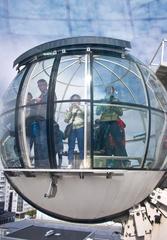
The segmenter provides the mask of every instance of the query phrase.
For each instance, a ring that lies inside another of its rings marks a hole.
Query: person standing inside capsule
[[[120,101],[114,96],[115,92],[115,88],[110,85],[105,88],[105,90],[106,94],[105,99],[102,100],[103,104],[104,105],[97,106],[96,111],[97,116],[98,115],[102,115],[100,117],[99,125],[100,124],[100,131],[99,142],[100,148],[106,155],[110,156],[114,155],[115,156],[127,156],[127,153],[125,147],[125,130],[124,132],[125,125],[123,121],[119,118],[123,115],[123,109],[119,106],[115,106],[111,105]],[[115,165],[119,166],[119,163]],[[110,161],[112,166],[112,161]]]
[[[26,112],[26,133],[27,139],[29,150],[30,153],[33,145],[33,143],[32,127],[33,117],[31,115],[31,104],[35,104],[34,103],[33,97],[31,92],[28,92],[27,96],[27,100],[26,105],[27,105]]]
[[[84,109],[83,111],[81,104],[80,106],[80,101],[81,97],[77,94],[73,94],[70,99],[70,100],[74,101],[66,112],[64,121],[69,124],[70,123],[72,124],[72,128],[68,137],[68,159],[69,163],[68,167],[71,168],[73,164],[74,158],[74,153],[76,139],[77,141],[79,152],[79,156],[80,160],[83,160],[84,158]]]
[[[64,134],[60,129],[59,125],[55,120],[54,123],[54,135],[55,147],[55,151],[56,157],[57,158],[57,156],[58,154],[58,159],[57,159],[56,160],[56,165],[57,163],[58,168],[61,168],[62,164],[63,148],[64,148],[63,144]]]
[[[47,103],[48,89],[48,85],[46,80],[44,79],[39,79],[37,82],[38,87],[41,93],[39,97],[37,98],[36,99],[36,103]],[[40,116],[42,116],[46,117],[46,109],[43,110],[43,112],[41,108],[44,106],[41,105],[39,109],[40,113]]]
[[[48,93],[48,85],[46,80],[44,79],[39,79],[37,82],[38,87],[41,93],[39,97],[35,99],[35,103],[37,104],[34,110],[36,111],[35,113],[36,119],[33,123],[33,128],[34,132],[38,132],[38,134],[35,134],[34,148],[35,162],[35,166],[39,168],[45,168],[49,167],[48,155],[47,146],[46,127],[46,108]]]

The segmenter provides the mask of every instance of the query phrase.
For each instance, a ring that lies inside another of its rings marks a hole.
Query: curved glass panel
[[[161,170],[167,170],[167,122],[165,119],[165,123],[163,129],[163,133],[162,133],[163,135],[162,142],[160,146],[159,157],[160,158],[159,163],[160,163],[158,167],[160,167]]]
[[[55,91],[55,95],[58,101],[59,100],[69,100],[72,94],[77,94],[82,98],[88,98],[88,92],[86,91],[87,87],[87,80],[85,77],[85,70],[87,59],[86,55],[76,55],[74,56],[62,57],[60,63],[57,76]]]
[[[25,167],[45,168],[49,168],[48,150],[47,143],[46,118],[45,120],[44,116],[39,116],[39,114],[35,115],[36,112],[39,112],[38,107],[42,109],[42,114],[44,110],[46,114],[46,111],[47,105],[45,104],[41,104],[37,105],[33,105],[25,107],[19,109],[19,119],[18,123],[19,131],[19,138],[21,151],[24,162]],[[25,122],[22,121],[25,120]]]
[[[165,161],[166,163],[165,157],[166,159],[167,150],[165,141],[166,137],[166,119],[164,113],[152,110],[151,113],[151,131],[149,143],[149,146],[146,158],[146,162],[145,163],[144,168],[153,169],[164,169],[166,166]]]
[[[90,58],[88,54],[78,55],[64,57],[61,58],[56,81],[55,93],[55,97],[60,103],[55,102],[55,108],[56,110],[54,120],[54,133],[55,151],[57,164],[58,168],[62,167],[75,168],[86,168],[90,167],[90,100]],[[70,126],[70,131],[66,135],[67,131],[66,131]],[[64,99],[67,102],[63,102]],[[87,101],[82,100],[86,99]]]
[[[89,116],[90,111],[90,107],[88,103],[83,101],[80,102],[74,101],[70,102],[62,103],[57,103],[57,106],[55,114],[54,123],[54,135],[55,157],[56,163],[58,168],[90,168],[90,114]],[[68,131],[65,131],[66,128],[72,123],[72,129]],[[86,111],[89,114],[86,117]]]
[[[22,158],[26,167],[45,168],[49,168],[48,150],[47,141],[46,118],[47,105],[48,89],[51,71],[54,59],[48,59],[50,60],[40,61],[33,65],[29,71],[25,80],[20,98],[20,105],[18,121],[19,137],[20,146],[21,148]]]
[[[123,106],[114,105],[114,101],[112,104],[104,103],[94,103],[94,118],[95,122],[94,127],[94,168],[141,168],[144,157],[148,135],[148,110],[133,107]]]
[[[157,103],[158,101],[159,108],[159,109],[166,110],[167,110],[167,99],[166,92],[163,86],[160,81],[158,81],[155,75],[151,74],[150,75],[150,76],[147,82],[147,84],[151,91],[156,97]],[[154,105],[154,108],[157,108],[158,106]]]
[[[1,112],[7,112],[9,110],[14,109],[16,104],[16,100],[18,92],[22,78],[25,72],[25,68],[21,71],[20,71],[11,83],[5,93],[2,97],[1,102],[2,106],[1,107]]]
[[[15,119],[15,114],[16,100],[17,98],[20,85],[22,79],[26,69],[24,67],[24,69],[20,71],[11,83],[6,91],[2,97],[1,106],[1,110],[2,114],[8,111],[12,111],[11,112],[3,115],[0,119],[0,126],[1,124],[0,133],[0,149],[1,157],[4,167],[9,168],[19,168],[21,167],[20,158],[18,147],[17,142],[16,144]]]
[[[50,168],[50,162],[52,167],[63,168],[95,168],[126,169],[130,168],[137,169],[167,169],[167,128],[165,111],[167,107],[167,102],[166,91],[153,73],[143,65],[138,62],[114,56],[96,55],[86,51],[82,54],[68,55],[62,55],[58,66],[53,69],[54,58],[36,62],[32,64],[25,78],[20,95],[18,97],[18,91],[25,69],[19,73],[5,94],[4,105],[3,112],[10,110],[10,112],[1,114],[0,147],[2,160],[5,167],[13,168],[17,167],[36,168]],[[48,93],[54,93],[53,102],[48,102]],[[15,107],[17,97],[19,108],[14,113],[11,109]],[[58,69],[57,76],[53,79],[56,69]],[[46,115],[48,109],[53,116]],[[148,95],[150,99],[150,106],[148,106]],[[53,85],[49,89],[49,83]],[[54,73],[51,79],[51,72]],[[15,118],[18,120],[15,125]],[[46,119],[50,116],[51,119]],[[51,121],[53,117],[53,124]],[[48,122],[51,126],[47,125]]]
[[[54,59],[47,59],[49,60],[40,61],[34,64],[29,71],[27,75],[27,77],[24,82],[20,99],[20,106],[27,105],[27,100],[29,100],[28,92],[29,94],[30,92],[32,96],[32,100],[31,104],[34,103],[36,104],[41,101],[39,99],[42,93],[44,94],[45,92],[45,98],[46,98],[47,94],[46,95],[47,89],[45,85],[46,84],[38,83],[38,81],[41,80],[41,79],[46,81],[48,85],[52,68]],[[47,101],[47,99],[45,99],[44,100],[45,104]]]
[[[0,126],[1,124],[0,133],[0,151],[2,162],[5,168],[20,168],[21,166],[19,159],[19,153],[17,147],[15,135],[15,112],[12,112],[9,114],[2,115],[4,116],[0,118]]]
[[[149,96],[150,102],[151,107],[156,108],[163,111],[167,109],[167,102],[166,91],[161,83],[153,73],[147,68],[143,65],[139,65],[140,70],[141,70],[146,83]]]
[[[93,61],[93,74],[94,96],[94,100],[99,100],[104,98],[106,89],[109,85],[115,88],[115,93],[121,102],[124,102],[140,104],[146,105],[147,103],[146,95],[145,93],[145,89],[143,85],[143,80],[141,77],[141,75],[136,66],[135,63],[129,61],[125,59],[121,59],[113,57],[99,56],[94,56]]]
[[[54,117],[54,136],[55,154],[55,158],[56,164],[58,168],[63,168],[68,166],[68,157],[67,159],[68,151],[68,143],[67,139],[64,139],[64,132],[66,124],[64,121],[65,114],[69,104],[67,103],[57,103],[56,105],[56,109]]]

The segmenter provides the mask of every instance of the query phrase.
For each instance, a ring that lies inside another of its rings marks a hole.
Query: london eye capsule
[[[122,40],[100,37],[75,37],[49,42],[30,49],[15,60],[13,65],[17,67],[18,73],[2,97],[0,120],[1,124],[0,135],[0,151],[5,175],[16,191],[29,203],[41,211],[53,217],[76,222],[98,222],[114,218],[146,198],[152,191],[164,175],[167,165],[165,140],[167,127],[166,114],[167,104],[166,91],[161,83],[150,69],[129,53],[130,43]]]

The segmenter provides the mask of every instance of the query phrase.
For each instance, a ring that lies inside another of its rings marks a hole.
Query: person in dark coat
[[[61,168],[62,164],[63,149],[63,145],[64,133],[61,131],[57,122],[54,122],[54,136],[55,148],[56,160],[58,168]],[[58,160],[57,158],[58,155]]]

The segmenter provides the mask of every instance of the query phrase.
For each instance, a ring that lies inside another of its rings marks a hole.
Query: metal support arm
[[[51,176],[51,180],[49,186],[48,192],[44,194],[44,197],[51,198],[55,197],[57,192],[57,187],[58,177],[56,176]]]
[[[161,190],[163,189],[157,188],[150,195],[148,199],[143,203],[133,207],[134,208],[129,211],[129,216],[127,221],[123,223],[124,229],[124,240],[166,240],[165,236],[167,235],[167,189]]]

